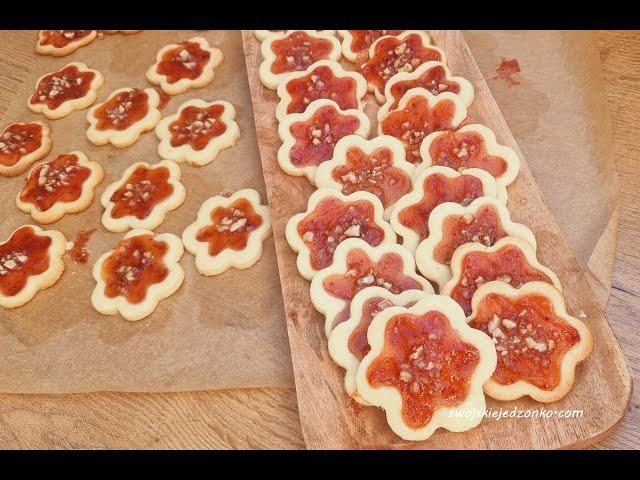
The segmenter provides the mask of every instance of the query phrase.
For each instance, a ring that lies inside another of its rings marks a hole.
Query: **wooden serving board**
[[[498,402],[488,398],[487,407],[493,410],[542,410],[547,415],[533,414],[534,418],[512,417],[499,419],[487,418],[477,427],[461,434],[440,430],[424,442],[407,442],[394,435],[386,423],[383,411],[375,408],[354,409],[344,390],[342,369],[335,365],[328,354],[321,315],[313,309],[309,294],[309,283],[297,273],[295,255],[285,240],[285,226],[291,216],[306,209],[307,199],[314,189],[303,177],[287,176],[278,166],[276,156],[279,145],[275,109],[278,99],[276,93],[263,87],[258,79],[258,68],[261,61],[260,46],[252,31],[243,31],[243,41],[263,171],[273,219],[273,227],[302,427],[306,445],[310,448],[433,448],[497,449],[574,448],[587,446],[603,437],[623,417],[630,399],[631,381],[629,367],[617,341],[586,280],[581,267],[575,258],[543,198],[541,192],[460,31],[430,31],[434,43],[445,51],[452,72],[471,81],[475,89],[475,100],[469,111],[472,121],[486,125],[496,133],[498,141],[515,149],[522,161],[519,177],[509,188],[509,209],[514,220],[530,227],[537,237],[539,260],[556,272],[562,283],[568,311],[574,315],[586,314],[585,321],[593,333],[595,344],[593,354],[578,368],[574,388],[563,400],[552,404],[540,404],[527,398],[511,402]],[[371,95],[367,97],[367,113],[375,119],[375,101]],[[559,418],[559,411],[583,411],[581,417]],[[562,175],[560,162],[558,174]]]

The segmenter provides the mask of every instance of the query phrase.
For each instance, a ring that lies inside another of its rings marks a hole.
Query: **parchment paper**
[[[120,235],[106,232],[99,222],[101,210],[97,200],[83,214],[68,216],[52,225],[72,238],[79,229],[99,227],[89,246],[91,257],[89,265],[79,266],[67,260],[67,270],[57,285],[39,294],[33,302],[15,311],[0,310],[1,392],[82,392],[100,390],[167,391],[266,386],[294,386],[272,239],[266,242],[264,258],[250,270],[229,272],[209,279],[197,274],[190,253],[181,260],[186,272],[185,282],[177,294],[162,302],[154,314],[137,324],[95,313],[88,300],[93,284],[89,267],[104,250],[114,247]],[[615,238],[616,176],[610,152],[610,130],[597,49],[591,32],[472,32],[464,34],[562,229],[580,261],[590,266],[595,264],[605,300],[610,283]],[[183,180],[188,190],[187,201],[156,230],[180,233],[193,220],[201,201],[225,188],[255,187],[265,197],[239,32],[198,32],[224,51],[225,58],[212,85],[173,98],[162,114],[171,114],[187,98],[226,99],[236,106],[242,139],[210,165],[199,169],[183,166]],[[161,45],[193,36],[192,32],[144,32],[130,36],[109,36],[60,59],[41,58],[1,125],[20,119],[37,119],[24,105],[37,77],[76,59],[104,72],[107,84],[100,90],[99,101],[118,86],[148,86],[144,74]],[[157,161],[155,136],[149,133],[131,148],[91,147],[85,136],[84,110],[62,120],[52,121],[54,146],[51,155],[79,148],[104,165],[107,176],[97,190],[97,196],[134,160]],[[31,220],[12,206],[23,179],[19,177],[0,180],[0,201],[8,207],[0,223],[0,238],[5,238],[15,227]],[[522,69],[519,86],[491,79],[502,56],[518,58]]]

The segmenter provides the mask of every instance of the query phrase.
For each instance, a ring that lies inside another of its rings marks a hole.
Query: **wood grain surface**
[[[304,448],[299,424],[294,390],[284,389],[263,389],[167,394],[98,393],[87,395],[0,395],[0,448]],[[640,333],[635,324],[640,315],[640,185],[638,171],[640,151],[637,141],[640,130],[640,106],[636,100],[640,95],[640,32],[598,32],[614,134],[614,147],[623,198],[612,295],[606,312],[610,322],[631,364],[634,378],[640,380]],[[33,65],[34,32],[12,31],[0,33],[0,118]],[[611,434],[593,447],[598,448],[637,448],[640,443],[640,396],[636,391],[626,416]]]

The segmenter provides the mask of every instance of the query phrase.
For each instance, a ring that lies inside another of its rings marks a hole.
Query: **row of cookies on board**
[[[276,89],[280,99],[276,112],[282,144],[277,159],[286,174],[304,176],[319,189],[309,198],[307,211],[291,217],[286,230],[287,240],[297,255],[299,273],[310,282],[312,305],[324,316],[331,357],[345,369],[345,390],[359,403],[384,407],[390,427],[404,439],[425,440],[439,427],[455,431],[467,430],[480,423],[485,406],[484,393],[502,401],[527,395],[543,403],[560,399],[572,388],[575,365],[589,355],[593,339],[584,323],[566,312],[557,275],[537,261],[535,235],[525,226],[511,221],[507,205],[507,186],[515,180],[521,163],[513,149],[497,143],[494,133],[483,125],[469,123],[467,109],[474,99],[473,87],[466,79],[450,75],[444,52],[431,44],[428,34],[418,31],[339,31],[342,43],[329,32],[298,31],[276,32],[256,31],[256,36],[263,39],[260,78],[267,88]],[[366,91],[373,93],[378,104],[377,137],[369,140],[371,121],[362,111]],[[341,55],[357,64],[354,71],[346,71],[337,61]]]
[[[207,85],[214,79],[214,69],[222,62],[222,51],[210,46],[204,37],[162,47],[146,77],[162,90],[123,88],[114,91],[105,101],[89,109],[87,137],[95,145],[111,144],[122,149],[131,145],[145,132],[154,129],[159,140],[158,153],[163,160],[153,165],[143,162],[130,165],[118,180],[107,187],[100,198],[103,208],[102,224],[108,231],[127,232],[115,249],[102,255],[94,265],[93,275],[97,283],[91,302],[100,313],[119,314],[130,320],[138,320],[152,313],[159,301],[175,292],[183,282],[184,272],[178,263],[185,248],[195,255],[196,267],[203,275],[217,275],[231,267],[248,268],[262,256],[262,241],[271,233],[269,212],[256,190],[244,189],[232,194],[216,195],[203,203],[196,219],[183,233],[181,238],[169,233],[157,235],[152,231],[161,224],[168,212],[179,207],[187,197],[178,162],[201,166],[213,161],[220,151],[233,145],[239,137],[234,107],[226,101],[191,100],[183,103],[175,114],[161,118],[161,96]],[[74,151],[33,167],[16,199],[17,206],[41,224],[53,223],[66,214],[84,211],[92,202],[95,188],[105,175],[99,163],[90,161],[83,152]],[[10,308],[25,304],[40,290],[53,285],[64,271],[63,256],[70,246],[60,231],[46,230],[34,225],[26,225],[15,230],[0,247],[0,305]],[[37,82],[35,92],[29,99],[29,108],[54,120],[94,104],[103,76],[80,62],[73,62],[59,71],[42,76]],[[51,148],[50,127],[42,122],[12,124],[4,130],[0,164],[10,170],[0,171],[6,175],[17,175],[48,154]],[[80,40],[61,31],[61,38]]]

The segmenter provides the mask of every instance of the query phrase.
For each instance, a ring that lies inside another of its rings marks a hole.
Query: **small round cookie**
[[[23,172],[35,162],[43,158],[50,152],[52,144],[50,136],[50,127],[45,123],[37,121],[31,122],[17,122],[6,126],[0,135],[0,175],[8,177],[17,175]]]
[[[158,108],[160,101],[160,97],[157,91],[152,88],[142,89],[126,87],[118,89],[111,93],[105,101],[94,106],[87,112],[87,120],[90,125],[87,131],[87,137],[94,145],[101,146],[110,143],[116,147],[123,148],[130,146],[137,141],[142,133],[152,130],[161,118],[161,114]]]
[[[505,282],[494,281],[483,284],[473,295],[472,313],[468,320],[469,326],[487,333],[493,340],[497,354],[497,366],[492,376],[484,385],[485,393],[494,399],[506,401],[528,396],[539,402],[555,402],[568,394],[574,382],[576,365],[590,355],[593,348],[593,338],[587,326],[580,320],[567,313],[565,303],[559,291],[548,283],[535,281],[523,284],[520,288],[514,288]]]
[[[77,110],[82,110],[93,104],[97,98],[97,90],[104,84],[104,76],[96,70],[90,69],[82,62],[71,62],[60,70],[41,76],[36,82],[35,92],[29,98],[27,103],[30,110],[36,113],[41,113],[50,119],[57,119],[62,118]]]
[[[272,234],[269,207],[261,204],[260,194],[252,189],[242,189],[229,196],[217,195],[204,202],[199,210],[196,221],[185,229],[182,239],[186,249],[195,256],[196,269],[202,274],[208,276],[219,275],[230,268],[243,269],[251,267],[261,258],[263,251],[263,241]]]
[[[0,306],[7,308],[15,308],[25,304],[31,300],[39,290],[45,289],[55,284],[61,276],[65,267],[62,258],[66,250],[66,239],[62,233],[54,230],[44,230],[34,225],[25,225],[16,229],[4,242],[0,243]]]
[[[159,85],[162,90],[169,95],[177,95],[185,92],[190,89],[203,87],[211,83],[214,79],[215,74],[214,70],[223,62],[223,54],[221,50],[210,46],[207,40],[201,37],[195,37],[177,44],[170,44],[161,48],[156,55],[156,61],[146,72],[147,79],[154,85]]]
[[[163,222],[167,213],[178,208],[184,202],[186,195],[186,189],[180,181],[181,177],[180,167],[175,162],[164,160],[152,165],[144,162],[138,162],[131,165],[123,172],[121,178],[107,187],[101,197],[101,203],[105,210],[102,216],[102,223],[108,231],[123,232],[129,229],[144,229],[153,230]]]
[[[427,440],[439,427],[455,432],[467,431],[482,422],[486,405],[483,386],[495,370],[497,359],[493,343],[486,334],[467,325],[463,311],[452,299],[439,295],[429,295],[410,307],[391,307],[384,310],[373,319],[368,331],[368,340],[372,350],[363,358],[357,372],[356,381],[359,394],[367,403],[384,409],[389,426],[401,438],[412,441]]]
[[[349,62],[356,63],[363,56],[367,55],[370,47],[377,39],[383,36],[396,36],[404,32],[404,30],[338,30],[338,34],[342,37],[342,54]]]
[[[224,101],[207,102],[199,99],[187,100],[181,105],[176,113],[162,119],[156,127],[155,132],[160,141],[158,148],[159,155],[163,158],[179,162],[186,162],[193,166],[203,166],[214,160],[221,151],[234,145],[240,136],[239,127],[235,121],[236,111],[231,103]]]
[[[151,230],[135,229],[127,233],[115,248],[102,255],[94,265],[92,272],[96,284],[91,297],[92,306],[101,314],[110,315],[118,314],[130,321],[137,321],[151,314],[157,307],[160,301],[172,295],[182,284],[184,277],[184,271],[179,263],[184,251],[183,245],[179,237],[171,233],[155,234]]]
[[[93,201],[95,188],[102,181],[104,174],[103,168],[99,163],[90,161],[84,153],[79,151],[60,155],[54,160],[41,163],[33,167],[26,178],[25,185],[16,197],[16,205],[22,211],[31,215],[33,219],[42,224],[54,223],[68,213],[78,213],[87,209]]]
[[[263,60],[259,67],[259,77],[263,85],[271,90],[275,90],[281,81],[286,78],[289,73],[304,70],[317,61],[325,59],[336,61],[340,59],[341,53],[340,42],[333,36],[325,32],[319,32],[315,30],[289,30],[268,36],[261,44],[261,52]]]
[[[94,41],[97,35],[97,30],[39,30],[37,35],[36,52],[41,55],[51,55],[55,57],[67,56],[79,48],[88,44]]]

